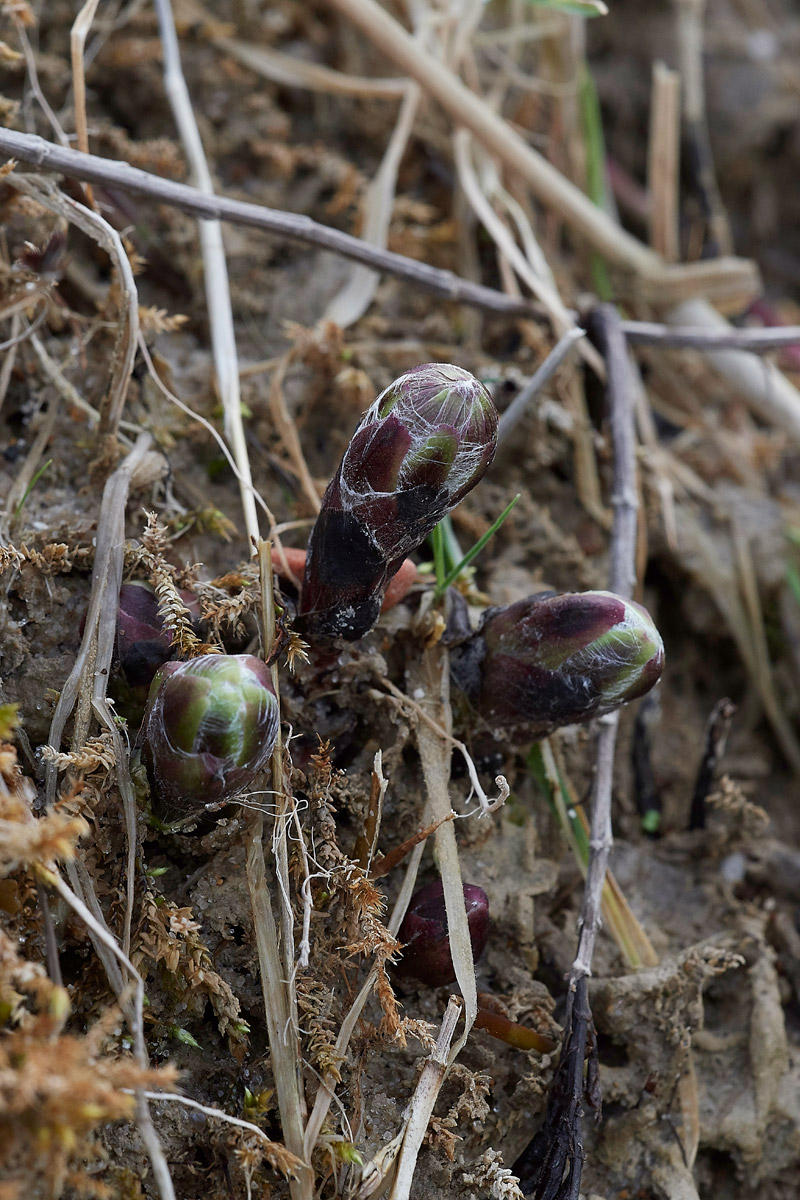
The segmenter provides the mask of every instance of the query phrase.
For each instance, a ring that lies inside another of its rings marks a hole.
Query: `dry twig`
[[[452,301],[458,301],[507,315],[537,316],[536,309],[526,300],[507,296],[490,288],[459,278],[455,274],[368,244],[360,239],[315,222],[309,217],[215,195],[207,195],[191,186],[161,178],[122,162],[105,159],[56,146],[37,136],[0,128],[0,149],[17,159],[42,167],[46,170],[144,195],[207,220],[228,221],[257,228],[293,241],[317,246],[397,277]]]

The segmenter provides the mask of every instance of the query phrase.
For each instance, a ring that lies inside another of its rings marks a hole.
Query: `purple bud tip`
[[[432,987],[444,986],[456,978],[448,938],[448,926],[442,881],[438,880],[422,888],[414,894],[397,936],[404,945],[403,956],[397,967],[398,975],[414,978]],[[489,931],[489,909],[487,894],[478,885],[464,884],[463,891],[474,961],[479,959],[485,948]]]
[[[143,727],[143,755],[150,779],[154,808],[169,820],[231,797],[248,787],[267,763],[274,748],[279,727],[279,710],[268,666],[261,660],[249,655],[205,655],[184,663],[165,663],[153,681]]]
[[[582,722],[611,711],[650,690],[660,678],[664,663],[663,641],[644,607],[608,592],[589,592],[525,599],[504,608],[489,611],[478,634],[454,657],[453,673],[457,683],[493,730],[515,730],[529,738],[539,738],[561,726]]]
[[[488,390],[468,372],[450,364],[424,364],[406,373],[388,387],[364,415],[327,490],[309,542],[300,608],[302,626],[307,636],[319,641],[359,639],[377,619],[386,587],[407,556],[415,551],[435,526],[482,479],[495,453],[498,416]]]
[[[171,657],[172,645],[169,633],[165,632],[158,608],[158,600],[150,585],[142,582],[132,582],[121,585],[117,627],[117,651],[121,668],[129,687],[149,687],[157,669]],[[191,611],[197,611],[197,600],[190,592],[182,591],[181,597]]]

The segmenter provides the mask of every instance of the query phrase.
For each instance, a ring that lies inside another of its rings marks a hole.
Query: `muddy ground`
[[[645,833],[632,752],[644,741],[636,703],[624,711],[615,767],[613,873],[647,949],[632,962],[607,922],[599,938],[591,989],[603,1112],[586,1105],[583,1196],[669,1200],[788,1200],[800,1191],[800,504],[798,442],[696,351],[650,348],[635,354],[644,384],[640,408],[638,593],[663,633],[667,667],[647,724],[657,822]],[[335,877],[363,837],[376,749],[388,780],[378,849],[385,854],[417,831],[425,792],[411,716],[391,702],[382,679],[404,690],[424,650],[414,623],[425,580],[360,643],[280,674],[294,795],[307,841],[330,878],[315,891],[310,964],[299,978],[305,1097],[312,1106],[321,1074],[333,1064],[342,1080],[312,1161],[320,1196],[359,1195],[361,1172],[398,1134],[427,1049],[418,1021],[438,1029],[449,991],[396,982],[398,1011],[385,996],[370,998],[342,1063],[332,1045],[382,937]],[[2,395],[0,702],[20,705],[15,746],[33,808],[41,816],[50,721],[82,639],[103,485],[117,459],[100,457],[91,414],[103,405],[120,319],[120,289],[107,255],[82,231],[0,181],[3,305],[23,281],[42,289],[44,317],[33,334],[17,344]],[[313,515],[288,430],[294,428],[314,486],[322,493],[363,410],[393,378],[420,361],[453,361],[487,382],[502,412],[557,338],[546,316],[523,320],[459,306],[384,275],[364,316],[342,329],[325,314],[354,268],[336,256],[228,224],[224,230],[252,479],[278,522],[308,521]],[[149,578],[141,547],[147,512],[157,512],[178,584],[200,584],[201,606],[229,650],[258,649],[258,605],[236,481],[208,426],[221,430],[196,221],[173,208],[100,187],[95,198],[134,261],[142,327],[158,375],[205,424],[168,402],[138,354],[127,391],[120,454],[146,428],[160,456],[126,503],[126,578]],[[397,120],[398,99],[333,94],[258,74],[229,39],[361,77],[401,75],[327,4],[222,2],[206,9],[184,0],[175,6],[185,77],[218,191],[360,233],[369,186]],[[241,804],[191,831],[158,830],[139,813],[131,958],[146,980],[145,1037],[152,1066],[174,1066],[186,1097],[252,1122],[281,1142],[245,863],[249,809]],[[83,921],[50,897],[68,1010],[57,1015],[39,969],[46,959],[40,885],[11,855],[1,892],[0,1011],[12,1046],[0,1075],[0,1129],[8,1149],[0,1196],[159,1194],[136,1126],[90,1089],[93,1064],[128,1053],[131,1037]],[[479,558],[468,591],[475,611],[539,591],[602,588],[607,583],[611,457],[603,389],[589,365],[570,357],[539,396],[514,441],[452,518],[462,548],[474,543],[518,491],[520,501]],[[505,83],[501,111],[572,180],[586,188],[588,144],[579,98],[584,53],[597,88],[619,218],[643,238],[651,63],[678,63],[677,7],[613,3],[610,16],[586,21],[551,8],[490,3],[470,44],[484,95],[508,43],[480,35],[539,23],[545,33],[517,41],[514,84]],[[712,1],[703,28],[712,153],[734,250],[757,261],[765,287],[747,319],[795,322],[800,306],[798,19],[791,5]],[[486,788],[501,769],[511,783],[511,801],[490,820],[471,814],[456,822],[463,877],[489,893],[493,928],[477,982],[512,1020],[558,1037],[582,894],[581,872],[559,817],[533,777],[526,746],[475,738],[463,727]],[[474,1030],[442,1088],[411,1189],[415,1199],[519,1196],[507,1175],[543,1120],[557,1055],[519,1050]],[[157,19],[147,4],[101,5],[86,47],[90,150],[174,180],[189,177],[164,93]],[[388,247],[501,289],[515,278],[467,204],[453,161],[451,119],[423,96],[398,172]],[[52,0],[36,9],[0,3],[5,42],[4,123],[54,139],[36,89],[70,135],[75,127],[68,34],[77,5]],[[253,1139],[203,1112],[156,1100],[151,1111],[179,1199],[289,1194]],[[63,812],[89,822],[76,851],[112,932],[122,937],[128,864],[118,774],[103,756],[69,763],[58,781]],[[507,184],[534,229],[567,307],[590,308],[599,283],[592,255],[517,179]],[[726,696],[737,708],[711,787],[705,829],[688,828],[709,713]],[[571,728],[552,740],[576,799],[586,799],[595,760],[592,728]],[[680,233],[682,257],[709,252],[709,232],[693,171],[684,164]],[[468,781],[455,755],[450,797],[457,812],[471,812]],[[375,885],[391,907],[403,881],[400,866]],[[796,350],[772,356],[798,386]],[[304,546],[308,525],[282,533],[285,546]],[[429,848],[419,869],[422,883],[437,875]],[[625,315],[662,316],[639,299]],[[298,890],[303,873],[294,850],[289,867]],[[20,59],[20,20],[30,48]]]

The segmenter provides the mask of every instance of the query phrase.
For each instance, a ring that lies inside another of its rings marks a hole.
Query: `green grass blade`
[[[590,198],[598,207],[606,209],[606,156],[599,100],[593,78],[585,63],[581,69],[580,86],[580,107],[586,153],[587,179],[587,191]],[[609,301],[614,296],[606,261],[601,255],[594,252],[591,257],[591,267],[594,286],[600,300]]]
[[[490,527],[463,557],[444,577],[440,579],[438,568],[436,574],[437,582],[434,594],[438,599],[445,591],[471,563],[482,550],[494,534],[500,527],[522,496],[519,492]]]
[[[43,474],[52,463],[53,459],[49,459],[42,465],[33,477],[29,485],[19,503],[13,516],[18,517],[36,484]]]

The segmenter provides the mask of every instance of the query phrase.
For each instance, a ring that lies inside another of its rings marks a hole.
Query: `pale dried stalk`
[[[295,1031],[292,1025],[278,944],[278,937],[265,870],[263,841],[264,819],[261,811],[254,811],[250,819],[246,839],[246,872],[253,916],[273,1074],[284,1141],[288,1149],[300,1159],[304,1159],[302,1113]],[[293,1200],[309,1200],[313,1194],[313,1178],[310,1166],[305,1162],[290,1186]]]
[[[86,100],[84,58],[85,43],[93,21],[99,0],[87,0],[75,19],[70,33],[70,45],[76,132],[78,149],[84,153],[88,153],[89,147],[86,111]],[[93,196],[91,188],[87,185],[86,193],[88,204],[93,207]]]
[[[377,172],[366,191],[363,202],[364,219],[362,237],[367,242],[385,249],[387,244],[399,166],[409,140],[419,105],[421,91],[417,84],[408,82],[396,123]],[[380,279],[378,272],[358,264],[353,270],[347,282],[329,303],[325,316],[346,329],[365,313],[373,299]]]
[[[683,114],[686,135],[691,139],[697,164],[698,181],[704,194],[703,198],[709,209],[709,229],[719,254],[729,254],[732,246],[730,227],[720,194],[714,167],[706,110],[704,72],[704,39],[703,24],[707,0],[674,0],[677,11],[677,34],[679,69],[682,82]]]
[[[309,1161],[336,1092],[336,1078],[330,1073],[323,1078],[316,1096],[313,1108],[307,1123],[304,1144],[305,1156]],[[373,966],[340,1026],[335,1045],[337,1056],[344,1059],[352,1036],[363,1008],[373,990],[377,977],[377,969]],[[412,897],[420,863],[425,846],[424,842],[415,846],[411,854],[401,890],[387,925],[390,934],[396,937]]]
[[[152,439],[148,433],[140,436],[133,450],[108,480],[104,489],[98,521],[90,598],[82,641],[72,670],[62,689],[50,728],[49,743],[51,754],[59,752],[66,721],[75,708],[71,749],[81,748],[86,742],[93,710],[111,736],[119,788],[122,797],[127,843],[126,899],[123,940],[124,953],[129,954],[136,878],[136,805],[127,749],[106,698],[106,692],[113,657],[125,544],[125,509],[131,481],[148,456]],[[51,761],[46,763],[46,793],[48,806],[54,802],[57,780],[56,769]]]
[[[242,415],[238,362],[228,274],[220,222],[216,220],[200,221],[199,232],[202,252],[207,303],[210,321],[212,348],[218,387],[223,408],[225,431],[237,465],[247,541],[251,552],[259,537],[257,510],[253,496],[252,477]],[[169,0],[155,0],[164,55],[164,85],[198,190],[213,196],[213,184],[183,72],[173,14]]]
[[[395,1177],[388,1200],[408,1200],[418,1157],[429,1122],[451,1058],[450,1046],[460,1014],[461,1007],[456,998],[451,997],[446,1008],[436,1045],[425,1063],[409,1107],[405,1132]]]
[[[708,346],[704,350],[705,356],[715,369],[741,392],[750,407],[762,420],[773,423],[790,435],[795,442],[800,441],[800,393],[774,365],[740,349],[714,349]],[[667,319],[669,325],[695,328],[724,336],[732,332],[727,321],[702,299],[692,299],[669,311]],[[752,331],[752,333],[776,333],[780,331]]]
[[[678,211],[679,195],[680,97],[680,76],[660,61],[653,64],[650,128],[648,146],[648,188],[650,199],[650,240],[653,247],[668,262],[676,261],[679,255]]]
[[[101,915],[97,918],[78,895],[66,884],[57,871],[47,871],[45,881],[84,922],[96,947],[101,947],[121,965],[131,977],[134,987],[134,1000],[131,1004],[129,988],[122,986],[122,975],[117,971],[118,984],[114,989],[121,1008],[125,1013],[133,1035],[134,1053],[138,1064],[143,1070],[149,1066],[144,1037],[143,1014],[145,993],[143,979],[128,957],[120,948]],[[166,1158],[150,1115],[146,1093],[141,1089],[136,1089],[136,1124],[149,1158],[161,1200],[175,1200],[175,1193]],[[113,985],[113,976],[109,973],[109,978]]]
[[[473,210],[513,269],[545,308],[551,318],[559,336],[576,326],[560,297],[548,281],[540,277],[517,244],[483,192],[472,163],[471,154],[472,139],[467,129],[457,129],[453,139],[455,161],[461,186]],[[587,358],[602,371],[600,357],[590,344],[583,343],[581,349]]]
[[[289,1151],[303,1162],[290,1186],[293,1200],[311,1200],[313,1193],[313,1173],[304,1153],[303,1113],[305,1106],[302,1090],[296,1016],[293,1011],[291,980],[293,973],[293,929],[286,950],[292,957],[287,967],[281,960],[277,930],[265,868],[263,813],[257,809],[250,814],[245,835],[247,880],[253,917],[272,1068],[284,1141]],[[275,616],[269,543],[259,543],[258,548],[262,595],[262,633],[266,655],[275,641]],[[273,783],[278,792],[282,789],[283,773],[281,738],[272,759]],[[277,687],[277,674],[273,666],[273,685]],[[283,826],[285,838],[285,821],[278,819],[278,825]],[[288,887],[288,870],[283,884]],[[275,857],[280,872],[282,863]]]
[[[320,496],[309,470],[302,448],[296,425],[292,419],[286,404],[283,386],[288,369],[294,357],[294,350],[290,349],[279,358],[270,383],[269,396],[270,411],[277,431],[289,458],[291,466],[297,476],[311,512],[317,514],[320,509]]]
[[[655,253],[621,228],[523,139],[510,125],[431,53],[419,46],[403,26],[373,0],[329,0],[329,5],[351,20],[375,45],[437,100],[457,125],[465,127],[513,172],[523,178],[539,200],[556,210],[562,219],[611,262],[638,277],[637,287],[651,302],[664,305],[675,302],[689,284],[694,293],[706,294],[706,290],[753,294],[759,287],[757,272],[752,262],[730,258],[716,260],[709,271],[708,264],[668,265]]]
[[[800,326],[750,327],[735,328],[724,320],[715,324],[709,321],[705,309],[696,310],[698,327],[638,321],[621,321],[623,332],[631,345],[649,345],[662,348],[687,348],[705,351],[732,349],[757,355],[800,344]],[[679,314],[676,309],[672,315],[676,320]]]
[[[260,1127],[248,1121],[233,1116],[220,1109],[209,1106],[178,1093],[145,1091],[143,1095],[147,1100],[171,1102],[196,1111],[221,1122],[247,1131],[257,1138],[266,1155],[274,1155],[279,1159],[290,1160],[284,1164],[286,1170],[294,1169],[296,1162],[281,1144],[272,1142]]]
[[[464,1031],[452,1051],[451,1062],[461,1050],[477,1015],[477,988],[473,953],[466,910],[458,849],[453,822],[447,819],[451,811],[449,791],[451,750],[449,740],[440,736],[427,722],[419,722],[415,731],[427,794],[422,820],[424,825],[440,822],[434,834],[434,852],[443,887],[450,950],[457,982],[464,1000]],[[440,642],[424,651],[421,663],[415,665],[410,674],[410,690],[415,693],[421,688],[425,694],[424,709],[450,735],[452,716],[449,699],[450,666],[448,650]]]
[[[377,79],[347,74],[316,63],[295,58],[263,45],[254,45],[234,39],[223,38],[215,40],[214,44],[220,51],[228,54],[252,71],[274,82],[288,86],[304,88],[325,94],[369,98],[402,98],[407,91],[409,83],[404,79],[383,78]]]
[[[19,343],[16,339],[20,331],[21,319],[19,312],[12,315],[11,336],[11,345],[0,363],[0,408],[2,408],[16,360],[17,347]]]
[[[137,291],[130,263],[120,236],[105,219],[91,209],[75,201],[57,189],[52,181],[32,176],[24,176],[13,172],[4,177],[5,184],[31,197],[43,206],[77,226],[108,253],[115,267],[123,298],[107,391],[101,404],[97,438],[116,438],[123,410],[128,385],[133,369],[139,325]]]

